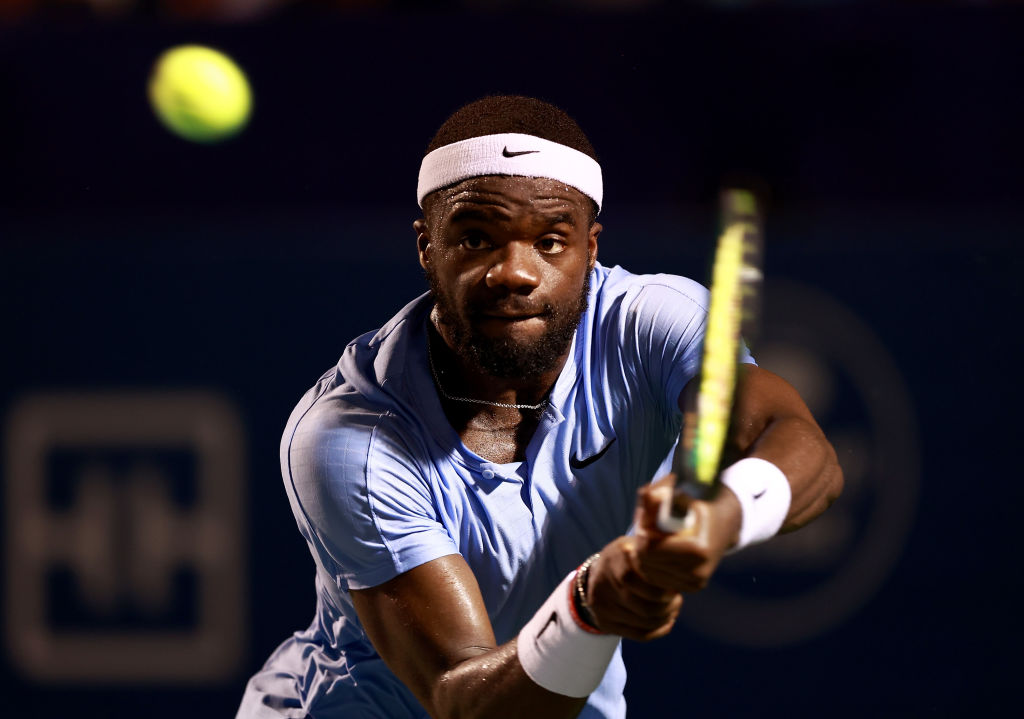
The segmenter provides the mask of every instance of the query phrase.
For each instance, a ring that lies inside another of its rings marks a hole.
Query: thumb
[[[658,537],[666,534],[658,528],[658,518],[663,504],[671,502],[673,491],[671,484],[658,484],[654,485],[646,485],[639,490],[634,518],[634,523],[637,536]]]

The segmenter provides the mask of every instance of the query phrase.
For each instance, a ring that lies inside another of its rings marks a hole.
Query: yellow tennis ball
[[[155,113],[166,127],[183,138],[198,142],[216,142],[238,133],[248,122],[252,105],[252,93],[246,76],[236,63],[226,55],[212,48],[196,45],[183,45],[166,50],[157,60],[149,80],[148,94]]]

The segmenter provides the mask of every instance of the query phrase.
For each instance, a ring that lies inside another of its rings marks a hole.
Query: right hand
[[[692,529],[668,535],[656,527],[661,502],[671,494],[674,478],[670,475],[639,490],[635,518],[636,536],[620,537],[605,547],[590,570],[587,596],[592,615],[600,630],[640,641],[647,641],[665,636],[671,631],[683,603],[683,593],[703,590],[727,548],[733,544],[738,534],[741,510],[732,492],[723,490],[713,502],[691,501],[689,510],[697,515],[697,521]]]
[[[599,558],[591,567],[588,579],[587,598],[593,617],[601,631],[640,641],[649,641],[667,635],[671,630],[683,604],[681,592],[664,589],[649,582],[642,572],[639,554],[640,539],[623,535],[602,549]],[[649,510],[642,502],[637,509],[638,514]],[[656,521],[657,507],[654,515],[651,520]]]

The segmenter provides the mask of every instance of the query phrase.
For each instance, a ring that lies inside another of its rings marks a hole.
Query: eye
[[[557,254],[563,252],[566,248],[566,243],[564,239],[555,237],[546,237],[541,239],[537,242],[537,246],[540,251],[545,254]]]
[[[469,232],[463,236],[460,243],[463,248],[470,250],[478,250],[490,248],[490,240],[488,236],[481,232]]]

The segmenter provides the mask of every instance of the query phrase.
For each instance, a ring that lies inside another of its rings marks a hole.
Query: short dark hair
[[[514,95],[496,95],[482,98],[465,105],[453,113],[441,126],[431,141],[425,154],[444,146],[458,141],[485,135],[507,133],[521,133],[535,136],[564,145],[588,155],[596,161],[597,156],[592,145],[577,123],[564,111],[552,104],[536,98]]]

